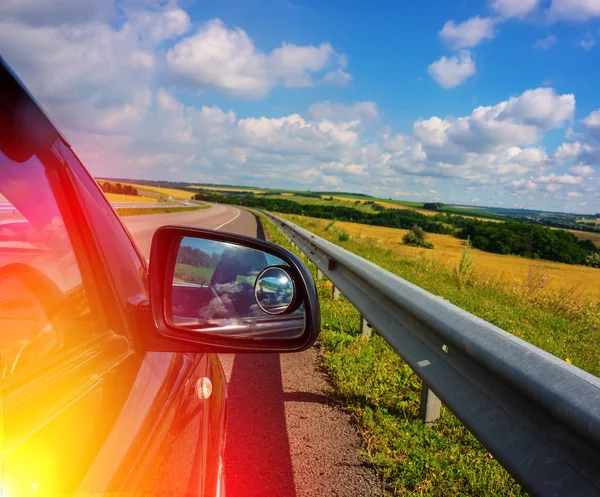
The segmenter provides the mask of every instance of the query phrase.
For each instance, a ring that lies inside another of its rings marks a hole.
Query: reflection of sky
[[[221,255],[224,250],[228,247],[239,247],[238,245],[217,241],[202,239],[198,238],[184,237],[181,243],[182,248],[186,246],[201,250],[208,254],[214,254]],[[284,261],[277,257],[268,253],[264,253],[267,261],[267,266],[276,265],[285,265]],[[257,250],[245,247],[243,249],[249,251],[262,252]]]

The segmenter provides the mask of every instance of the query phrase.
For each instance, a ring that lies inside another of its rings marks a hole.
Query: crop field
[[[538,261],[521,257],[496,254],[476,250],[474,269],[483,276],[502,281],[507,285],[535,287],[535,291],[549,290],[567,292],[574,298],[581,300],[588,296],[594,299],[600,298],[600,269],[590,267],[543,261]],[[413,259],[428,258],[436,263],[450,267],[455,267],[461,259],[465,241],[449,235],[428,234],[427,239],[435,245],[433,250],[403,245],[402,238],[407,230],[365,225],[347,222],[335,222],[339,229],[357,239],[374,239],[383,246],[393,250],[399,257]],[[325,220],[283,215],[294,222],[300,219],[310,220],[320,230],[324,230],[331,221]]]
[[[104,192],[105,196],[107,197],[110,202],[131,203],[146,203],[150,204],[153,203],[157,203],[157,199],[153,197],[140,196],[120,194],[110,193]]]
[[[224,192],[236,191],[239,192],[246,192],[250,193],[259,194],[265,193],[265,190],[261,189],[254,189],[246,187],[221,187],[211,186],[195,185],[192,187],[204,190],[209,190],[219,192],[219,191]]]
[[[190,192],[182,190],[167,188],[135,184],[131,183],[122,183],[125,184],[129,184],[137,189],[140,194],[144,191],[156,193],[163,195],[170,196],[174,198],[183,199],[191,199],[195,194],[194,192]]]
[[[573,230],[567,230],[574,234],[576,236],[581,240],[589,240],[593,242],[596,246],[600,247],[600,232],[589,232]]]

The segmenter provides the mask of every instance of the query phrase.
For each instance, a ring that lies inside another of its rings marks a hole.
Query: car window
[[[14,374],[22,375],[31,373],[64,355],[106,328],[89,304],[88,293],[84,287],[81,271],[67,230],[56,200],[57,189],[53,188],[46,159],[35,154],[21,162],[11,159],[0,150],[0,334],[1,374],[3,379]]]
[[[115,298],[119,300],[118,306],[121,311],[126,308],[126,303],[147,298],[147,286],[145,262],[125,228],[95,181],[89,175],[71,149],[60,142],[57,146],[57,150],[69,166],[69,170],[73,175],[72,179],[80,196],[79,200],[85,209],[91,230],[95,236],[97,241],[96,246],[104,260],[106,268],[109,272],[114,285],[112,290]]]

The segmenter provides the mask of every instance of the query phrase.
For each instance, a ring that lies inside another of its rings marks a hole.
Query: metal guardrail
[[[279,217],[263,211],[333,284],[359,311],[362,315],[423,380],[426,393],[428,387],[453,412],[488,450],[530,494],[544,496],[600,496],[600,379],[583,371],[373,264]],[[435,399],[425,394],[422,410],[427,411],[428,401],[435,408]]]

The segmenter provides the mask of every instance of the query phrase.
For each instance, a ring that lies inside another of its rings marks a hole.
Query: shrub
[[[403,236],[403,242],[408,245],[431,249],[434,247],[432,243],[426,240],[426,235],[422,228],[417,225],[413,225],[411,229]]]
[[[587,255],[586,260],[586,265],[589,266],[593,267],[600,268],[600,253],[596,252],[597,253],[592,253]]]
[[[350,235],[349,234],[344,232],[340,232],[338,235],[338,238],[340,242],[345,242],[349,240],[350,239]]]

